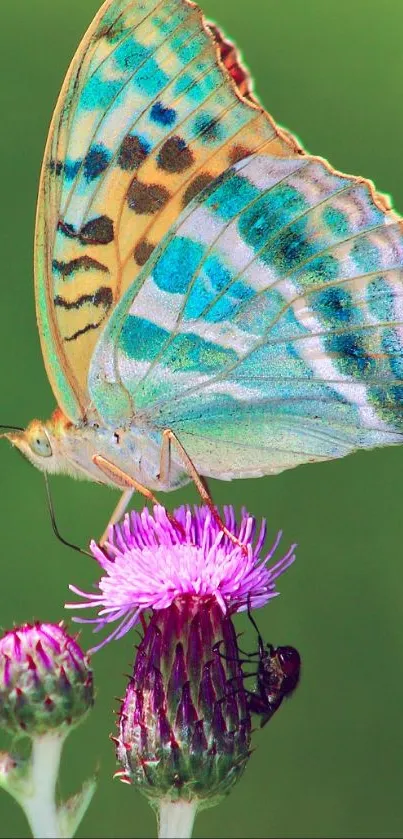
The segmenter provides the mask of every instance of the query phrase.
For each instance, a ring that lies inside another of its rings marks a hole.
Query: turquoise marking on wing
[[[169,77],[159,66],[154,58],[150,58],[132,79],[132,84],[135,89],[151,98],[156,97],[160,91],[162,91],[169,81]],[[130,113],[128,125],[123,125],[121,131],[121,137],[123,137],[127,130],[133,123],[133,118],[137,113]],[[122,104],[124,105],[130,94],[125,90],[122,94],[121,100],[116,103],[116,108]],[[137,114],[142,113],[140,107]]]
[[[147,60],[151,56],[152,52],[151,48],[138,42],[138,40],[133,36],[120,44],[114,52],[113,57],[114,62],[118,70],[128,71],[133,71]]]
[[[225,262],[219,258],[217,254],[211,254],[204,261],[196,282],[189,293],[183,313],[184,318],[192,320],[202,316],[206,321],[219,322],[226,318],[230,318],[234,310],[240,303],[249,299],[254,296],[252,289],[241,281],[233,282],[231,272]],[[216,304],[212,306],[220,292],[224,292]]]
[[[376,204],[367,183],[336,174],[315,157],[288,160],[256,155],[235,166],[198,196],[178,220],[145,268],[135,294],[129,292],[115,311],[98,345],[90,374],[91,395],[104,420],[110,419],[103,403],[102,371],[128,391],[136,409],[132,421],[155,429],[172,428],[202,474],[225,478],[280,471],[303,462],[338,457],[356,449],[402,442],[403,348],[403,238],[399,220]],[[132,317],[146,316],[146,324],[137,323],[132,347],[119,337]],[[142,330],[160,336],[153,342],[152,359],[140,354],[136,345],[143,340]],[[180,252],[190,254],[180,277]]]
[[[82,92],[78,107],[84,111],[104,110],[109,108],[121,89],[121,83],[118,81],[103,79],[96,75],[89,79]]]
[[[376,244],[371,242],[369,238],[363,238],[354,244],[351,254],[357,268],[360,272],[367,273],[378,268],[380,264],[380,255]]]
[[[295,249],[291,241],[288,254],[287,247],[283,247],[282,258],[288,268],[288,259],[292,260],[294,249],[303,257],[303,252],[312,245],[304,235],[304,228],[306,224],[306,217],[300,218],[307,208],[307,203],[303,195],[297,189],[284,184],[275,185],[268,193],[259,196],[257,200],[240,215],[238,225],[240,235],[247,245],[257,251],[262,250],[262,258],[269,262],[276,260],[277,254],[272,255],[267,249],[267,242],[272,239],[275,234],[285,228],[286,232],[282,237],[285,241],[290,239],[290,232],[296,233]],[[275,239],[275,246],[278,251],[283,244],[281,237]],[[295,216],[299,219],[294,226],[290,225]]]
[[[334,207],[325,207],[325,208],[322,214],[322,219],[325,225],[331,229],[336,235],[343,237],[347,236],[349,232],[348,218],[343,211]]]
[[[169,351],[169,364],[171,373],[185,373],[194,371],[202,374],[215,372],[219,365],[237,362],[237,354],[232,350],[218,345],[192,333],[177,335],[171,343]],[[162,344],[168,341],[171,337],[169,332],[147,320],[130,314],[125,320],[119,338],[117,346],[129,363],[129,370],[131,361],[151,362],[158,358]],[[122,381],[125,379],[123,370]]]
[[[217,68],[211,67],[210,71],[196,79],[192,74],[187,72],[182,74],[173,85],[173,94],[175,98],[179,97],[183,94],[186,93],[190,101],[200,104],[209,96],[220,83],[220,75]]]
[[[231,170],[221,177],[218,184],[215,181],[205,194],[205,199],[204,203],[207,208],[213,208],[214,212],[217,216],[225,221],[229,221],[232,219],[253,201],[259,197],[260,193],[258,189],[244,177],[235,174]]]
[[[207,374],[214,375],[219,368],[238,362],[237,353],[233,350],[194,334],[180,334],[174,337],[167,352],[168,366],[173,374],[185,374],[189,372],[203,375]]]
[[[158,287],[162,290],[172,294],[182,294],[186,293],[193,276],[194,272],[197,268],[203,255],[203,248],[201,244],[193,241],[185,237],[176,237],[170,242],[158,261],[155,266],[154,273],[154,281]]]
[[[158,355],[161,344],[169,338],[169,332],[154,324],[148,320],[130,314],[125,320],[119,337],[119,341],[118,345],[124,354],[129,358],[150,362]]]
[[[385,328],[383,331],[382,344],[382,348],[388,360],[392,374],[398,380],[403,380],[403,364],[402,341],[402,337],[396,329],[389,329]]]
[[[392,289],[386,279],[381,276],[369,281],[366,291],[366,302],[368,306],[369,313],[376,319],[388,322],[394,319],[394,294]]]

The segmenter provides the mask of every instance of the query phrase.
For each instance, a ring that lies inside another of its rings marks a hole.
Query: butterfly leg
[[[124,490],[121,496],[119,501],[116,506],[102,535],[100,542],[101,546],[106,541],[108,534],[109,528],[120,520],[123,516],[129,504],[131,499],[134,492],[134,488],[129,488]]]
[[[111,518],[117,520],[115,516],[117,512],[121,512],[119,508],[130,489],[130,497],[135,490],[142,495],[149,501],[159,506],[160,503],[154,494],[145,486],[130,476],[106,458],[101,455],[94,455],[92,459],[94,463],[106,476],[122,486],[126,488],[120,501]],[[183,529],[179,522],[167,512],[168,520],[183,534]],[[126,507],[129,500],[127,499]],[[104,539],[104,535],[101,544]]]
[[[194,483],[200,495],[203,502],[208,506],[213,517],[222,531],[235,545],[239,546],[246,552],[246,548],[240,541],[226,526],[219,514],[215,506],[205,480],[201,477],[191,459],[171,428],[163,430],[163,438],[160,463],[160,477],[163,482],[167,482],[169,478],[170,454],[172,444],[174,445],[183,463]]]
[[[132,494],[135,490],[136,491],[155,504],[159,504],[158,500],[150,490],[142,484],[130,476],[109,460],[101,455],[95,454],[92,459],[95,465],[109,478],[114,482],[119,484],[125,488],[124,495],[130,489]]]

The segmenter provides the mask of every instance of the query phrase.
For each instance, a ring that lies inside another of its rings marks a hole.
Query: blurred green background
[[[212,485],[217,503],[246,504],[257,516],[268,516],[270,536],[284,527],[284,548],[294,539],[299,542],[298,561],[280,583],[281,597],[257,615],[264,637],[276,644],[291,643],[300,649],[305,664],[300,689],[266,728],[255,737],[256,749],[240,786],[221,806],[201,814],[196,823],[195,837],[403,837],[403,609],[402,492],[403,448],[357,454],[339,462],[299,468],[274,478]],[[379,190],[393,194],[396,208],[403,210],[402,148],[403,134],[403,5],[402,0],[311,0],[288,3],[271,0],[204,0],[203,8],[238,42],[255,78],[258,94],[279,122],[296,132],[308,149],[329,159],[339,169],[373,178]],[[53,400],[43,367],[35,322],[32,277],[32,243],[37,182],[48,123],[67,64],[98,5],[97,0],[2,0],[0,33],[1,309],[0,314],[1,422],[23,424],[34,416],[45,417],[53,410]],[[87,588],[97,576],[96,564],[58,544],[51,533],[41,476],[3,442],[0,453],[2,626],[31,619],[60,620],[70,581]],[[101,764],[99,791],[78,833],[83,837],[155,837],[155,817],[144,799],[132,789],[112,780],[115,753],[107,735],[114,729],[114,697],[122,694],[133,653],[133,635],[96,654],[94,664],[98,695],[94,714],[67,742],[61,780],[61,794],[72,793],[97,764]],[[110,490],[60,477],[52,482],[61,531],[80,543],[101,533],[116,498]],[[0,793],[0,837],[19,837],[28,833],[23,815],[7,795]],[[192,487],[167,497],[169,505],[197,499]],[[246,618],[241,616],[236,625],[248,634],[244,646],[256,644]],[[91,645],[91,632],[85,630],[82,643]]]

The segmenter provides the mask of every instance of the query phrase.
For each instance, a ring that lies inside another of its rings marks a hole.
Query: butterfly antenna
[[[91,558],[93,557],[88,551],[63,538],[60,532],[56,521],[54,507],[52,498],[50,488],[48,477],[46,473],[44,473],[48,507],[53,531],[56,537],[61,543],[70,548],[71,548],[80,553]]]
[[[18,431],[22,432],[25,430],[22,428],[17,426],[11,425],[6,425],[0,424],[0,430],[11,431]]]

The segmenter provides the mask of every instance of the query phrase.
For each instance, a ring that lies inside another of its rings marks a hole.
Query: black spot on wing
[[[60,219],[56,228],[68,238],[77,239],[81,244],[102,245],[111,243],[114,238],[114,233],[113,222],[108,216],[100,216],[89,221],[82,227],[80,231],[76,231],[73,226],[61,220]]]
[[[71,182],[74,180],[80,170],[82,164],[81,160],[70,161],[66,160],[63,161],[51,159],[48,164],[50,173],[58,177],[63,175],[67,182]]]
[[[73,301],[69,301],[58,295],[54,299],[55,305],[66,310],[78,310],[87,305],[93,306],[97,308],[101,307],[104,310],[102,315],[98,321],[92,321],[88,323],[83,327],[71,334],[63,337],[63,341],[70,342],[76,340],[77,338],[91,330],[95,330],[100,326],[107,316],[109,310],[113,302],[113,295],[112,290],[108,287],[101,287],[93,294],[85,294]]]
[[[149,147],[144,140],[136,136],[128,135],[124,139],[120,148],[118,159],[118,165],[125,171],[133,171],[139,168],[146,158],[149,152]]]
[[[252,150],[247,147],[240,144],[235,144],[237,145],[232,146],[228,154],[229,163],[232,166],[238,162],[253,154],[253,150]]]
[[[100,321],[95,323],[91,322],[84,327],[78,330],[70,336],[66,336],[62,339],[66,342],[70,342],[75,340],[81,336],[92,330],[96,330],[100,326],[103,321],[105,316],[100,319]]]
[[[192,200],[214,180],[215,180],[214,176],[207,172],[204,172],[195,177],[193,181],[192,180],[184,193],[182,201],[184,207]]]
[[[94,36],[97,40],[105,39],[107,42],[112,44],[118,41],[125,31],[125,21],[124,14],[120,13],[119,15],[112,23],[108,22],[99,27]]]
[[[59,176],[62,174],[63,170],[63,162],[59,160],[55,160],[51,159],[49,163],[49,169],[51,173],[57,175],[55,176]]]
[[[152,107],[149,114],[149,119],[154,122],[165,127],[171,126],[175,123],[177,115],[175,110],[169,107],[165,106],[160,102],[156,102]]]
[[[113,294],[111,288],[107,287],[101,287],[93,294],[86,294],[82,295],[75,300],[69,301],[59,295],[54,298],[54,304],[67,310],[75,309],[79,309],[84,305],[89,303],[97,307],[101,306],[107,310],[109,309],[113,301]]]
[[[204,143],[215,142],[221,138],[222,130],[219,118],[207,113],[200,113],[195,120],[195,127],[197,131],[199,139]]]
[[[112,242],[114,238],[113,222],[108,216],[101,216],[86,223],[80,232],[78,237],[83,244],[91,244],[95,245],[100,244],[108,244]]]
[[[130,185],[127,196],[127,201],[129,208],[142,215],[151,215],[157,212],[166,205],[170,197],[170,193],[163,185],[155,184],[147,184],[139,181],[135,178]]]
[[[165,171],[171,173],[180,173],[186,171],[192,164],[194,160],[193,152],[189,148],[184,140],[178,136],[174,136],[165,141],[160,150],[157,158],[158,166]]]
[[[100,176],[108,167],[111,157],[110,153],[100,144],[92,147],[89,151],[84,160],[84,175],[87,182],[91,182]]]
[[[139,266],[143,266],[148,260],[154,250],[155,247],[156,246],[144,239],[139,242],[136,246],[133,254],[135,261]]]
[[[52,261],[52,269],[64,279],[69,277],[79,270],[83,270],[87,271],[94,270],[99,271],[104,273],[108,273],[106,266],[94,259],[88,256],[83,256],[66,262],[55,260]]]
[[[75,230],[73,226],[61,220],[58,221],[57,229],[67,238],[78,239],[79,235]]]

